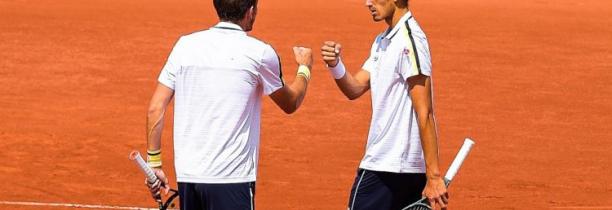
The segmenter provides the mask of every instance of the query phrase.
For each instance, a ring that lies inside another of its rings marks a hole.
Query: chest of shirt
[[[378,43],[378,45],[373,48],[371,54],[373,55],[371,59],[375,63],[374,68],[370,72],[370,82],[373,89],[396,85],[404,85],[405,81],[401,78],[400,70],[402,65],[407,65],[405,61],[410,50],[405,47],[408,46],[399,39],[381,39]]]

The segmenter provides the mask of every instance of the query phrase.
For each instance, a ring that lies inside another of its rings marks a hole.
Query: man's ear
[[[251,6],[249,10],[247,11],[247,15],[249,15],[249,17],[253,18],[255,16],[256,10],[254,6]]]
[[[253,16],[256,16],[258,11],[257,7],[256,6],[252,6],[250,10],[252,10],[253,14]]]

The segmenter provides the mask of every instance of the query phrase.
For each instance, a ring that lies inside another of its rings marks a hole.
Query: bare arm
[[[147,115],[147,152],[152,151],[160,151],[161,145],[161,139],[163,127],[164,116],[167,106],[174,96],[174,91],[160,83],[159,82],[151,99]],[[165,194],[168,194],[170,188],[168,179],[161,169],[161,164],[153,169],[158,179],[155,183],[151,183],[146,180],[145,181],[150,190],[153,199],[160,203],[161,200],[161,189],[164,189]],[[160,160],[161,162],[161,155]]]
[[[417,115],[418,122],[422,146],[425,158],[427,182],[426,187],[423,193],[429,200],[432,205],[439,204],[444,210],[448,201],[448,196],[445,185],[440,172],[439,168],[438,147],[438,143],[436,123],[433,110],[432,96],[431,79],[429,76],[421,75],[408,78],[410,96],[411,96],[414,108]]]
[[[290,114],[295,112],[300,106],[305,96],[308,84],[307,80],[303,77],[297,75],[296,78],[291,85],[285,86],[274,92],[270,96],[273,100],[285,113]]]
[[[370,89],[369,82],[370,77],[368,72],[362,69],[354,75],[347,72],[340,78],[335,79],[336,84],[342,92],[348,99],[353,100],[358,98]],[[341,45],[332,41],[326,41],[322,47],[321,52],[323,59],[329,67],[334,68],[336,67],[340,68],[344,68],[344,67],[340,60]]]
[[[284,86],[271,94],[269,95],[272,99],[285,113],[290,114],[295,112],[300,106],[305,96],[308,84],[308,80],[310,79],[310,71],[312,63],[312,50],[308,48],[295,47],[294,52],[296,59],[297,63],[301,66],[302,69],[299,69],[295,79],[292,84]],[[303,69],[305,66],[308,69]]]
[[[370,89],[369,82],[369,74],[366,70],[361,70],[354,75],[354,76],[347,72],[344,77],[335,80],[337,85],[345,96],[350,100],[354,100],[358,98]]]
[[[150,151],[155,151],[161,149],[161,137],[163,128],[164,116],[166,110],[169,103],[172,99],[174,95],[174,91],[171,89],[159,83],[158,84],[155,91],[151,99],[147,115],[147,149]]]

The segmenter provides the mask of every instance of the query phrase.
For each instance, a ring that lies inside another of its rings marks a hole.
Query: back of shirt
[[[175,165],[178,182],[203,183],[227,183],[252,182],[256,179],[260,130],[261,96],[270,94],[283,86],[279,59],[272,47],[258,40],[248,36],[237,25],[221,22],[213,28],[181,37],[172,51],[159,77],[159,82],[175,91],[174,141]]]

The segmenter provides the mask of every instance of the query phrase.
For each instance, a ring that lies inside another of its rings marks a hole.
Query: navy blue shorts
[[[350,210],[400,210],[412,203],[417,201],[422,198],[422,192],[426,183],[426,175],[422,173],[396,173],[372,171],[363,169],[359,169],[354,183],[352,187],[348,206]]]
[[[183,210],[254,210],[255,182],[241,183],[206,184],[198,183],[182,183],[178,182],[178,188],[180,199],[180,209]]]

